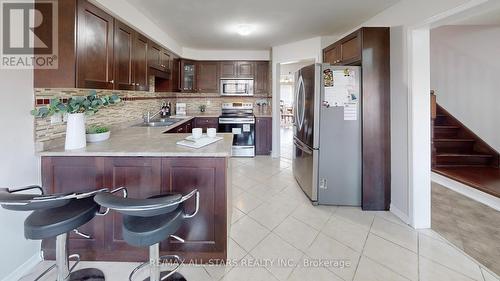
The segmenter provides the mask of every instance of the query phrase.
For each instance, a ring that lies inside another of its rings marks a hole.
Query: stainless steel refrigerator
[[[362,153],[361,149],[362,127],[361,117],[362,96],[360,84],[361,67],[332,66],[327,64],[314,64],[301,68],[295,75],[294,134],[293,173],[298,183],[304,192],[314,204],[361,206],[362,181]]]

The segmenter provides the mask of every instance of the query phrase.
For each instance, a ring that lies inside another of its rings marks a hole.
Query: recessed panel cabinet
[[[140,34],[136,33],[135,39],[134,54],[134,76],[135,90],[145,91],[149,90],[148,60],[148,39],[144,36]]]
[[[165,48],[153,42],[136,30],[132,28],[85,0],[67,0],[58,2],[58,32],[57,37],[59,41],[58,69],[38,69],[34,71],[34,88],[83,88],[129,90],[139,90],[143,91],[149,89],[149,75],[169,80],[174,55]],[[43,0],[35,0],[35,6],[39,2]]]
[[[114,18],[86,1],[78,0],[78,20],[77,27],[78,31],[77,42],[77,87],[82,88],[113,89],[114,85],[113,58],[113,50]]]
[[[135,31],[126,25],[118,21],[115,21],[114,28],[114,89],[123,90],[135,90],[134,75],[134,61],[133,63]]]
[[[227,158],[129,157],[42,157],[42,185],[51,193],[78,191],[84,191],[89,189],[126,187],[130,198],[146,198],[156,195],[172,192],[186,194],[197,188],[200,193],[200,206],[198,214],[193,218],[185,220],[176,235],[185,239],[187,243],[181,244],[167,237],[160,245],[162,255],[177,253],[183,258],[194,259],[198,263],[205,263],[213,260],[225,260],[227,253],[227,166]],[[135,262],[148,260],[148,248],[131,247],[122,238],[122,216],[111,210],[105,217],[96,217],[78,230],[91,235],[92,239],[87,239],[71,234],[69,241],[69,253],[80,253],[82,260],[124,261]],[[42,247],[46,258],[55,259],[55,239],[43,240]],[[195,198],[185,202],[184,208],[187,213],[193,213],[195,209]]]
[[[255,133],[255,137],[256,155],[270,155],[272,148],[272,117],[256,117]]]
[[[204,93],[205,92],[218,92],[219,88],[219,63],[215,61],[202,61],[197,63],[197,86],[196,91]]]

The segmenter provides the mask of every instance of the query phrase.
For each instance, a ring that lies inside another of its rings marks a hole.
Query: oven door
[[[238,121],[221,118],[219,120],[218,131],[222,133],[233,133],[233,156],[242,156],[251,157],[255,156],[255,120],[245,123]]]

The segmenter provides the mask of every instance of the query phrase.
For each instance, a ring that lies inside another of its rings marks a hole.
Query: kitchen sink
[[[170,126],[178,122],[182,121],[182,119],[176,119],[168,118],[166,119],[161,119],[148,122],[145,122],[137,125],[135,126],[146,127],[165,127]]]

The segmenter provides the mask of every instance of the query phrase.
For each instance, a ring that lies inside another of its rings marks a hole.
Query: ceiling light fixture
[[[246,24],[239,24],[236,28],[237,33],[242,36],[247,36],[254,31],[254,27],[252,25]]]

